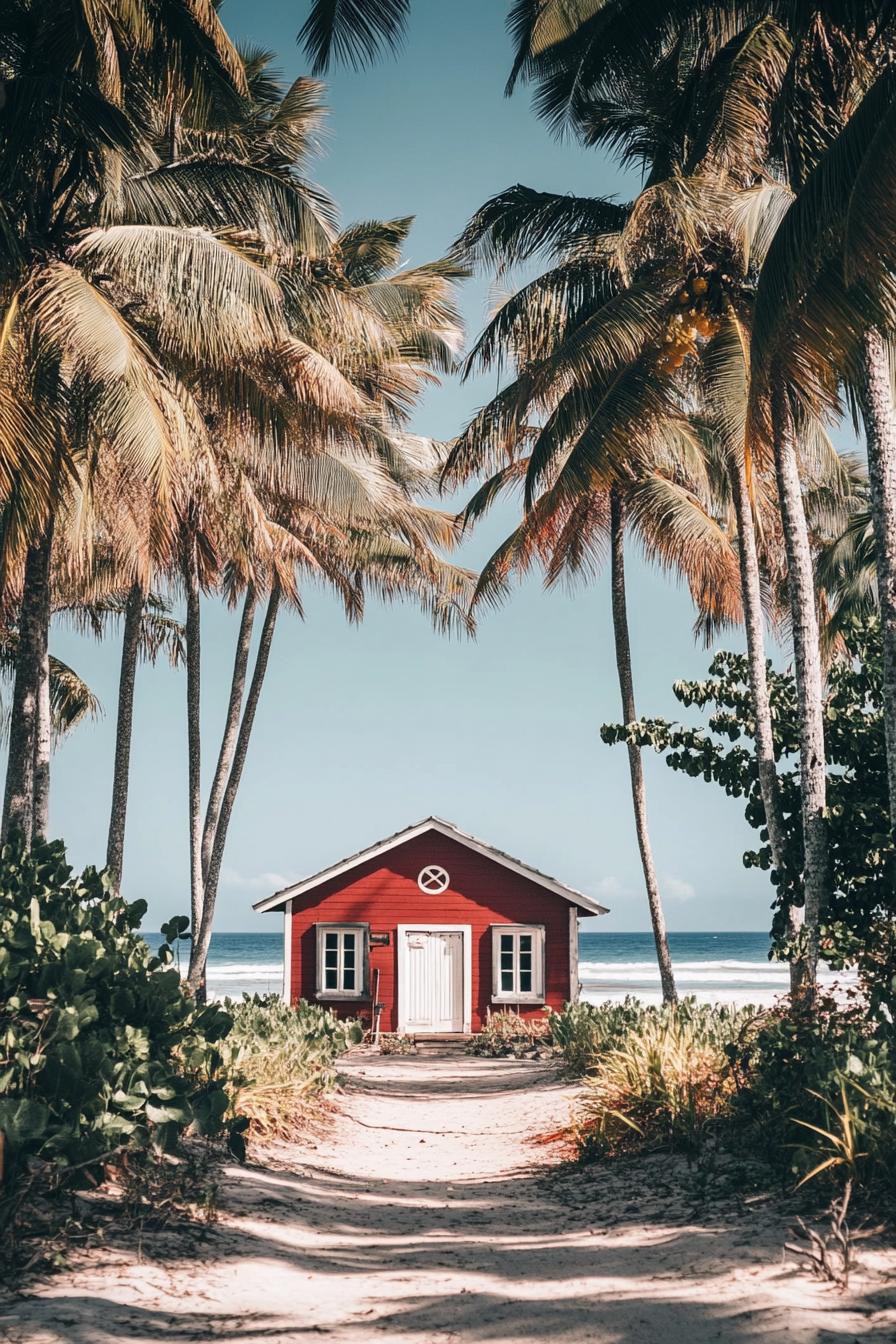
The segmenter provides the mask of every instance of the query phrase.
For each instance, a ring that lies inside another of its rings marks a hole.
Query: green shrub
[[[0,855],[0,1129],[5,1170],[0,1221],[8,1220],[33,1182],[51,1189],[93,1183],[111,1158],[173,1151],[185,1129],[207,1135],[221,1131],[230,1103],[220,1077],[220,1045],[231,1027],[231,1017],[218,1006],[199,1007],[183,993],[168,942],[154,956],[138,931],[146,903],[129,903],[110,893],[104,878],[91,868],[77,879],[66,863],[64,846],[57,841],[26,852],[17,844],[7,844]],[[162,931],[167,938],[183,937],[188,922],[181,917]]]
[[[469,1053],[489,1057],[521,1057],[541,1046],[551,1045],[548,1023],[545,1017],[525,1018],[513,1010],[502,1010],[489,1014],[480,1032],[473,1036],[468,1047]]]
[[[245,996],[242,1001],[227,1003],[234,1023],[224,1049],[225,1067],[234,1096],[234,1107],[250,1124],[252,1132],[261,1137],[293,1137],[297,1123],[306,1116],[314,1098],[335,1083],[337,1057],[362,1038],[363,1030],[357,1021],[340,1021],[331,1011],[303,1001],[294,1007],[285,1004],[277,995]]]
[[[577,1074],[583,1074],[593,1067],[596,1058],[606,1050],[620,1043],[628,1033],[640,1025],[647,1010],[636,997],[627,996],[622,1003],[607,1002],[600,1005],[582,1002],[565,1005],[561,1012],[549,1011],[548,1026],[552,1041],[559,1046],[570,1069]]]
[[[561,1047],[565,1060],[573,1071],[580,1074],[588,1072],[608,1050],[621,1046],[633,1033],[637,1033],[655,1019],[662,1019],[672,1010],[681,1021],[695,1024],[705,1038],[714,1040],[722,1045],[735,1039],[746,1023],[756,1018],[756,1010],[700,1003],[693,997],[682,999],[674,1010],[645,1004],[635,996],[627,996],[622,1002],[586,1003],[566,1004],[561,1012],[549,1012],[548,1023],[552,1040]]]
[[[610,1156],[656,1146],[696,1152],[710,1135],[735,1153],[750,1151],[794,1184],[810,1176],[835,1187],[847,1179],[889,1203],[896,1201],[896,1043],[892,1024],[859,1007],[847,1008],[823,997],[801,1010],[792,1006],[760,1011],[702,1004],[687,998],[675,1008],[648,1007],[631,998],[620,1004],[572,1005],[548,1017],[551,1033],[572,1068],[585,1077],[572,1132],[581,1156]]]
[[[379,1040],[379,1052],[385,1056],[394,1055],[405,1056],[415,1052],[415,1044],[412,1037],[403,1033],[381,1033]]]
[[[604,1044],[594,1058],[591,1072],[586,1076],[575,1118],[575,1137],[582,1156],[612,1155],[644,1147],[664,1147],[693,1152],[700,1147],[710,1127],[716,1129],[731,1112],[736,1084],[726,1048],[738,1039],[753,1016],[750,1010],[717,1009],[686,1000],[676,1008],[628,1008],[625,1014],[608,1011]]]
[[[734,1119],[740,1129],[752,1131],[766,1158],[783,1173],[799,1181],[829,1152],[830,1143],[806,1125],[832,1133],[842,1130],[837,1117],[847,1114],[847,1124],[854,1128],[855,1149],[863,1154],[853,1175],[863,1186],[879,1188],[889,1198],[896,1197],[896,1050],[893,1027],[887,1020],[870,1018],[863,1009],[845,1009],[831,999],[819,998],[810,1008],[772,1011],[764,1015],[758,1029],[729,1052],[738,1082]],[[841,1163],[827,1169],[831,1181],[839,1179]]]

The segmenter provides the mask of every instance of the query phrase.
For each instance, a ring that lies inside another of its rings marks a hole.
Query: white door
[[[439,931],[423,929],[404,930],[405,944],[404,966],[407,982],[404,988],[403,1001],[407,1005],[404,1029],[411,1032],[451,1033],[463,1031],[463,935],[461,931]]]

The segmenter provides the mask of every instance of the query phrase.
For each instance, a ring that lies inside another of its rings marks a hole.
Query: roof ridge
[[[454,823],[432,814],[294,883],[255,903],[253,909],[263,912],[276,908],[298,894],[313,889],[329,879],[358,866],[363,862],[395,847],[404,841],[433,828],[442,829],[448,836],[533,880],[580,908],[595,914],[608,913],[607,909],[592,898],[525,862],[468,832],[464,831]]]

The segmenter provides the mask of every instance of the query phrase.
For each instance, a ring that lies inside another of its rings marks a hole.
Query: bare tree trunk
[[[638,842],[659,967],[664,1003],[671,1004],[677,1003],[677,997],[663,911],[649,835],[643,766],[640,747],[629,742],[628,753],[633,807]],[[612,608],[616,661],[625,724],[634,722],[637,718],[633,684],[626,600],[624,565],[624,541],[625,519],[622,499],[615,488],[611,492],[611,574]]]
[[[755,526],[743,458],[729,462],[729,473],[738,530],[738,549],[751,696],[754,719],[754,739],[758,778],[774,867],[783,879],[786,866],[786,841],[777,772],[768,684],[760,577]],[[791,937],[797,934],[803,923],[803,908],[791,903],[787,911]],[[798,991],[802,978],[800,967],[791,962],[791,991]]]
[[[238,735],[257,601],[255,590],[251,587],[246,592],[237,640],[229,701],[217,764],[208,799],[202,839],[202,879],[206,879],[222,801]]]
[[[129,591],[125,612],[120,672],[112,794],[106,856],[106,870],[113,890],[118,893],[122,878],[129,785],[129,768],[132,739],[135,680],[140,647],[144,602],[143,587],[136,581]]]
[[[883,703],[891,827],[896,831],[896,419],[893,408],[890,362],[886,345],[880,332],[871,328],[864,337],[864,365],[860,396],[866,439],[869,471],[872,517],[876,547],[876,564],[882,635],[883,671]]]
[[[830,883],[830,867],[826,810],[826,764],[823,709],[824,693],[812,557],[801,488],[792,414],[786,392],[778,388],[773,395],[773,432],[776,472],[786,551],[794,652],[794,666],[799,708],[801,755],[800,777],[804,847],[804,916],[800,952],[796,960],[796,993],[814,994],[817,970],[820,915],[827,903]]]
[[[2,838],[18,833],[29,847],[33,840],[35,754],[39,707],[38,702],[43,652],[47,645],[50,602],[50,566],[52,551],[53,521],[51,516],[37,545],[29,547],[26,560],[19,624],[19,635],[12,705],[9,748],[2,823]]]
[[[247,754],[255,716],[266,672],[280,601],[280,589],[275,585],[270,594],[260,634],[257,653],[233,755],[233,761],[224,792],[213,841],[204,891],[202,919],[199,931],[192,944],[188,982],[195,990],[204,982],[220,874],[228,830]]]
[[[201,817],[201,762],[200,593],[194,541],[191,537],[185,562],[186,610],[185,632],[187,681],[188,791],[188,813],[190,856],[191,910],[191,926],[194,940],[200,925],[202,914],[203,889],[201,855],[202,822]]]
[[[48,608],[38,678],[33,783],[33,814],[32,837],[34,844],[47,838],[49,825],[50,761],[52,745],[52,727],[49,650],[48,645],[50,612]]]

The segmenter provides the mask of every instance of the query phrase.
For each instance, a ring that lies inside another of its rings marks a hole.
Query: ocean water
[[[769,941],[766,934],[751,932],[670,933],[669,944],[679,993],[708,1002],[769,1004],[788,989],[788,970],[784,964],[768,961]],[[650,1003],[662,999],[652,934],[584,932],[579,937],[582,997],[590,1002],[617,1001],[630,994]],[[282,932],[262,933],[217,933],[212,936],[208,974],[209,992],[216,997],[237,996],[246,993],[280,993],[282,986]],[[829,985],[849,979],[823,971],[820,979]],[[152,945],[158,945],[159,937],[147,936]]]

